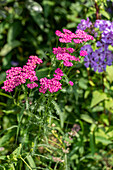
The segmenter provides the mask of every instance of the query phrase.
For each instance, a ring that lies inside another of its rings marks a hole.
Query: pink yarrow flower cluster
[[[6,71],[6,81],[4,81],[4,86],[1,88],[5,90],[5,91],[12,92],[14,88],[22,84],[26,83],[27,78],[29,80],[30,80],[31,83],[30,83],[26,86],[31,89],[38,86],[34,81],[37,81],[38,79],[36,75],[36,73],[34,69],[36,68],[36,65],[42,63],[42,60],[36,56],[30,56],[27,63],[25,63],[27,64],[22,67],[24,68],[18,67],[13,67],[10,69]]]
[[[80,56],[84,56],[88,55],[87,51],[83,50],[80,51]]]
[[[48,89],[51,93],[56,92],[60,89],[62,89],[61,85],[62,87],[62,85],[59,81],[64,74],[63,73],[61,69],[59,68],[58,67],[55,71],[56,74],[52,75],[55,77],[51,79],[47,79],[46,77],[40,79],[40,83],[41,85],[39,89],[40,94],[41,93],[45,93]]]
[[[36,87],[38,87],[37,83],[33,82],[32,83],[28,83],[27,86],[28,88],[32,89]]]
[[[90,40],[93,40],[94,39],[93,36],[89,35],[85,32],[82,30],[79,29],[75,32],[77,33],[72,33],[71,31],[67,29],[63,29],[63,32],[65,33],[60,32],[62,31],[56,30],[55,34],[60,37],[59,40],[60,42],[65,43],[71,43],[72,41],[72,40],[76,43],[81,43],[86,42]]]
[[[64,48],[59,47],[57,48],[53,48],[53,53],[56,54],[56,58],[59,60],[63,60],[63,62],[64,66],[68,66],[68,67],[73,66],[73,63],[69,61],[71,60],[72,62],[73,60],[76,61],[80,61],[78,57],[77,59],[76,57],[71,55],[70,53],[74,53],[72,52],[76,51],[72,48],[68,48],[64,47]]]

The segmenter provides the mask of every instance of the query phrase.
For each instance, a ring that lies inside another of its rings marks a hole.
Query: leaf
[[[0,170],[6,170],[6,168],[4,166],[0,165],[0,168],[3,168]]]
[[[113,66],[107,66],[106,70],[107,74],[107,78],[110,82],[111,84],[113,81]]]
[[[31,167],[31,168],[35,169],[36,167],[35,163],[32,157],[30,156],[32,155],[29,155],[26,157]]]
[[[0,102],[0,105],[5,106],[7,106],[7,104],[2,102]]]
[[[103,123],[104,122],[108,127],[109,125],[109,120],[107,115],[103,114],[102,113],[100,117]]]
[[[0,156],[0,160],[5,160],[6,158],[6,156]]]
[[[17,125],[14,125],[2,131],[0,134],[1,135],[5,132],[14,128],[17,128]]]
[[[49,69],[51,68],[44,68],[36,71],[36,75],[38,78],[38,79],[42,78],[47,77],[48,73],[49,75]]]
[[[78,159],[78,155],[77,154],[73,154],[75,155],[72,155],[70,159],[73,160],[74,160]]]
[[[113,99],[111,98],[110,97],[108,101],[105,101],[105,108],[109,110],[113,110]]]
[[[89,89],[88,91],[87,89],[84,94],[84,98],[86,99],[90,93]]]
[[[17,115],[18,127],[17,127],[16,140],[16,142],[19,134],[20,126],[20,125],[24,112],[25,108],[25,104],[21,110],[20,114]]]
[[[78,85],[79,83],[79,87],[81,87],[81,88],[86,90],[87,89],[87,85],[88,81],[86,79],[82,78],[80,78]]]
[[[8,54],[11,50],[21,45],[21,43],[19,41],[15,40],[10,43],[4,45],[0,52],[0,56],[4,56]]]
[[[7,40],[8,43],[13,42],[11,41],[15,40],[15,38],[19,35],[22,30],[22,27],[20,22],[18,21],[13,23],[12,24],[8,31]]]
[[[76,23],[74,22],[70,22],[72,23],[68,23],[66,27],[69,29],[71,28],[75,28],[76,27]]]
[[[39,13],[43,11],[43,10],[40,4],[32,0],[27,0],[26,3],[27,1],[26,5],[27,9],[32,13]]]
[[[108,48],[108,50],[113,51],[113,46],[109,45]]]
[[[96,136],[95,139],[96,139],[96,143],[100,142],[104,144],[105,145],[112,144],[112,141],[102,136]]]
[[[92,124],[93,122],[94,124],[94,121],[90,116],[85,114],[81,114],[81,119],[87,122]]]
[[[22,144],[20,144],[19,147],[18,147],[13,151],[11,155],[18,157],[20,154],[22,148]]]
[[[65,127],[64,126],[64,122],[67,116],[66,116],[64,112],[62,112],[58,104],[54,101],[52,101],[53,105],[54,105],[55,109],[56,110],[58,115],[59,115],[61,123],[61,128]]]
[[[4,146],[8,141],[9,143],[10,138],[13,136],[14,136],[15,131],[10,131],[12,132],[8,132],[7,134],[0,138],[0,146]]]
[[[0,85],[3,83],[6,78],[6,71],[5,73],[2,69],[2,73],[0,75]]]
[[[86,18],[89,17],[91,17],[94,13],[95,15],[95,11],[91,11],[86,14]]]
[[[44,18],[38,13],[39,14],[35,13],[37,14],[32,14],[32,17],[35,22],[40,28],[42,30],[44,30]]]
[[[107,95],[105,93],[101,93],[97,91],[95,91],[94,90],[93,95],[91,103],[91,107],[90,105],[91,108],[98,104],[102,101],[108,99]]]
[[[92,86],[96,86],[95,85],[92,80],[89,80],[89,84]]]
[[[94,132],[90,132],[90,146],[92,155],[94,155],[95,151],[95,137]]]
[[[13,97],[5,93],[0,92],[0,95],[3,96],[7,97],[11,99],[13,99]]]
[[[15,110],[3,110],[3,112],[7,114],[14,113]]]
[[[12,55],[13,54],[9,53],[4,57],[3,57],[2,61],[3,65],[3,69],[4,67],[6,70],[7,65],[8,67],[12,57]]]
[[[109,20],[110,19],[110,15],[105,11],[103,10],[98,11],[105,17]]]

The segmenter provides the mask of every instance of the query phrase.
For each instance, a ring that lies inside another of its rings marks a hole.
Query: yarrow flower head
[[[4,81],[4,86],[1,88],[5,90],[5,91],[12,92],[14,88],[22,84],[26,83],[27,78],[29,81],[30,79],[31,84],[28,83],[27,87],[32,89],[33,88],[39,86],[33,81],[37,81],[38,79],[36,75],[36,72],[33,70],[36,68],[36,64],[38,64],[42,63],[42,60],[36,56],[30,56],[27,63],[25,63],[27,64],[22,67],[24,68],[18,67],[13,67],[10,69],[6,71],[6,81]]]
[[[28,88],[32,89],[36,87],[38,87],[37,83],[33,82],[34,83],[28,83],[27,86]]]
[[[45,93],[48,89],[51,93],[56,92],[60,89],[62,89],[61,85],[62,87],[62,85],[59,81],[64,74],[63,73],[61,69],[59,68],[58,67],[55,71],[56,74],[52,75],[55,77],[51,79],[47,79],[46,77],[40,79],[40,83],[41,85],[39,89],[40,94],[41,93]]]
[[[72,48],[68,48],[64,47],[64,48],[59,47],[57,48],[53,48],[53,53],[56,54],[56,58],[59,60],[63,60],[64,67],[65,66],[69,67],[74,65],[73,64],[73,63],[69,61],[74,61],[72,60],[76,61],[80,61],[79,58],[76,57],[71,55],[70,53],[73,53],[75,50]]]
[[[64,29],[63,30],[64,33],[60,32],[62,31],[57,30],[55,33],[56,35],[60,37],[59,40],[60,42],[65,43],[71,43],[72,41],[72,40],[76,43],[81,43],[91,40],[95,39],[92,37],[94,36],[89,35],[85,32],[82,30],[78,29],[76,32],[76,34],[71,32],[70,30]]]

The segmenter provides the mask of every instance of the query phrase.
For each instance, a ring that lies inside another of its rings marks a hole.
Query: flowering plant
[[[57,109],[57,104],[56,102],[58,94],[64,89],[64,85],[68,84],[70,87],[75,85],[70,74],[71,70],[81,61],[81,57],[87,55],[87,51],[81,49],[80,54],[77,52],[83,44],[85,44],[87,41],[95,39],[92,36],[83,31],[79,29],[74,33],[67,29],[63,29],[63,33],[57,30],[55,33],[59,38],[59,42],[63,43],[63,47],[57,47],[53,48],[53,53],[54,55],[52,59],[54,64],[53,65],[49,71],[48,75],[44,76],[39,79],[37,76],[38,66],[43,63],[42,59],[36,56],[30,56],[26,64],[22,67],[13,67],[6,71],[6,79],[2,88],[7,92],[13,93],[14,102],[19,108],[24,109],[24,107],[28,115],[30,115],[30,119],[27,124],[30,122],[35,123],[36,120],[38,120],[38,127],[42,132],[39,137],[44,141],[45,139],[46,146],[51,140],[46,136],[54,136],[54,140],[58,140],[60,142],[55,142],[55,146],[60,145],[59,152],[61,152],[60,157],[53,153],[52,152],[51,157],[52,161],[57,163],[62,162],[64,167],[66,167],[67,157],[66,155],[69,153],[69,147],[73,142],[73,137],[76,136],[79,129],[79,125],[73,125],[72,131],[66,134],[68,135],[60,139],[55,130],[52,126],[52,117],[57,119],[57,115],[55,118],[54,111],[53,106]],[[25,96],[25,100],[20,100],[17,96],[18,93]],[[63,129],[64,123],[64,118],[60,116],[61,126]],[[18,136],[19,130],[18,128],[16,138],[16,143],[18,140]],[[38,97],[34,98],[37,92]],[[29,131],[30,125],[29,125],[27,130]],[[22,160],[22,157],[16,157]],[[39,148],[39,152],[41,152],[40,147]],[[66,47],[64,47],[65,45],[66,43]],[[57,111],[58,113],[58,108]],[[20,125],[20,120],[19,123]],[[53,141],[52,144],[53,146]]]

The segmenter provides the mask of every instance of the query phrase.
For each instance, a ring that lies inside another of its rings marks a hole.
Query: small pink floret
[[[88,55],[87,51],[83,50],[80,51],[80,56],[84,56]]]
[[[69,84],[72,86],[75,84],[71,81],[69,81]]]

